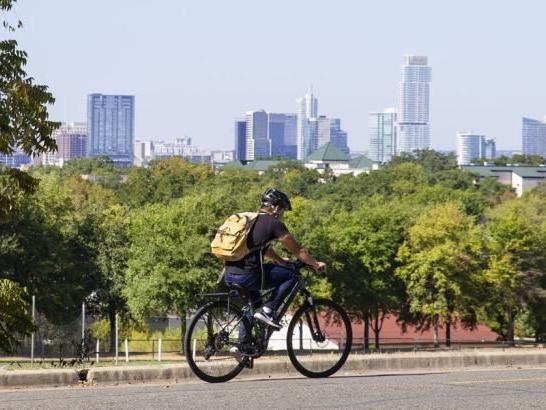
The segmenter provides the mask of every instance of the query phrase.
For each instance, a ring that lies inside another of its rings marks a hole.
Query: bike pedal
[[[243,364],[244,366],[244,368],[252,369],[253,367],[253,361],[254,359],[250,357],[246,357]]]

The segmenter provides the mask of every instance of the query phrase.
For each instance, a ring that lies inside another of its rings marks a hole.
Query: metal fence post
[[[31,363],[34,363],[34,350],[35,334],[34,329],[31,335]],[[34,326],[35,324],[35,295],[32,295],[32,322]]]
[[[119,343],[119,316],[116,312],[115,319],[115,345],[116,343],[115,350],[115,362],[117,365],[118,361],[118,357],[119,353],[118,347]]]
[[[82,325],[81,334],[82,344],[84,343],[85,337],[85,302],[82,302]]]
[[[128,362],[129,362],[129,353],[128,344],[128,340],[129,339],[125,338],[125,361]]]

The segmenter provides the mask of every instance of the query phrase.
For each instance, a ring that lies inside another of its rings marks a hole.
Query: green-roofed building
[[[357,157],[352,159],[333,144],[334,143],[328,142],[309,155],[306,160],[305,167],[311,169],[315,169],[321,173],[328,169],[332,171],[335,175],[350,174],[357,175],[364,172],[368,173],[372,170],[377,168],[377,164],[363,156]]]
[[[260,172],[264,172],[270,167],[278,164],[282,161],[278,160],[256,160],[252,161],[249,161],[244,167],[245,169],[249,169],[254,170]]]
[[[310,163],[314,162],[318,163],[333,162],[349,162],[349,156],[340,150],[332,143],[328,142],[309,155],[306,162]]]
[[[373,170],[378,169],[378,164],[367,157],[363,155],[351,159],[349,162],[350,167],[354,169],[366,169]]]
[[[538,185],[538,184],[546,182],[546,167],[542,167],[520,166],[516,165],[512,166],[494,166],[488,165],[484,166],[468,165],[464,165],[460,168],[476,175],[478,180],[482,178],[489,177],[495,178],[500,183],[512,186],[518,196],[520,196],[526,191]]]

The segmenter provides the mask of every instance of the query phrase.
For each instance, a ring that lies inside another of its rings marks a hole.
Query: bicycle
[[[233,285],[225,292],[202,294],[204,298],[214,299],[198,309],[190,321],[184,339],[184,351],[190,368],[200,379],[211,383],[227,381],[235,377],[245,368],[253,368],[254,360],[265,354],[274,329],[253,318],[253,313],[271,293],[272,289],[262,292],[258,301],[249,300],[248,296],[243,288]],[[308,265],[298,261],[291,264],[297,275],[297,282],[277,311],[276,319],[283,319],[294,299],[300,294],[303,298],[303,303],[292,315],[287,329],[286,346],[290,361],[299,372],[308,377],[315,378],[331,376],[343,366],[351,350],[352,340],[351,322],[346,312],[335,302],[325,299],[314,299],[311,293],[306,289],[307,281],[299,271]],[[242,325],[249,336],[243,341],[238,341]],[[233,300],[244,302],[241,307]],[[237,355],[230,350],[237,347]]]

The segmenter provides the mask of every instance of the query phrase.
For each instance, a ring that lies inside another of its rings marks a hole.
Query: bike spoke
[[[352,334],[350,322],[346,314],[333,302],[323,300],[315,302],[313,306],[308,305],[298,311],[289,326],[287,337],[289,355],[292,362],[299,371],[310,377],[325,377],[338,370],[345,361],[350,350],[350,345],[352,341]]]

